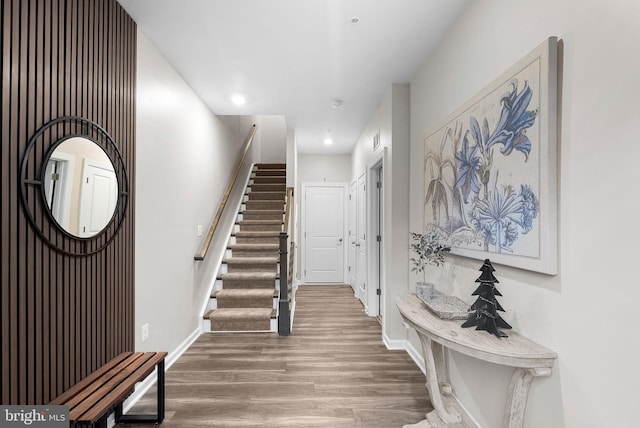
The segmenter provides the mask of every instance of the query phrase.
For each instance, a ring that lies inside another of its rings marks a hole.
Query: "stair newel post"
[[[279,335],[284,336],[290,335],[290,308],[288,294],[288,252],[287,248],[288,234],[282,231],[279,235],[280,265],[280,281],[279,304],[278,329]]]

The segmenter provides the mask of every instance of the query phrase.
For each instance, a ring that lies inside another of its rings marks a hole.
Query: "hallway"
[[[419,421],[431,408],[424,385],[424,376],[405,351],[387,351],[381,339],[381,329],[376,319],[366,317],[350,286],[322,285],[299,286],[292,336],[282,337],[272,334],[204,334],[188,349],[168,371],[166,377],[166,416],[162,427],[294,427],[298,428],[317,427],[338,428],[343,427],[392,428]],[[136,406],[136,410],[153,409],[154,387]]]

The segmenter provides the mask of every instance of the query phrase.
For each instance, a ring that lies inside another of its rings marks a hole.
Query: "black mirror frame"
[[[101,251],[111,243],[121,229],[128,205],[129,187],[124,160],[117,146],[109,134],[95,122],[78,116],[63,116],[47,122],[30,138],[22,160],[20,172],[20,197],[24,211],[29,222],[42,240],[55,250],[69,256],[87,256]],[[42,178],[49,158],[58,145],[72,137],[86,138],[99,146],[107,155],[112,162],[118,183],[118,198],[115,211],[110,221],[101,232],[91,237],[78,237],[65,230],[55,219],[46,203]]]

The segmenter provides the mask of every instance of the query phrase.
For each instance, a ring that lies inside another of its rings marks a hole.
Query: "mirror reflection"
[[[52,216],[61,227],[73,236],[85,238],[97,235],[109,224],[117,207],[118,195],[118,184],[113,164],[103,149],[94,141],[81,137],[71,137],[58,145],[47,160],[42,181],[46,205],[49,209]]]

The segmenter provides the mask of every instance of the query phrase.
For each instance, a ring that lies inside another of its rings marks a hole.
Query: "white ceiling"
[[[469,0],[118,0],[146,35],[216,115],[284,115],[289,128],[295,129],[299,153],[350,153],[361,132],[392,83],[408,83],[451,24]],[[229,99],[233,93],[243,93],[247,100],[244,106],[233,105]],[[323,140],[329,130],[334,141],[331,147],[324,145]],[[331,105],[339,99],[343,104],[340,109]],[[350,22],[354,16],[359,18],[357,25]]]

